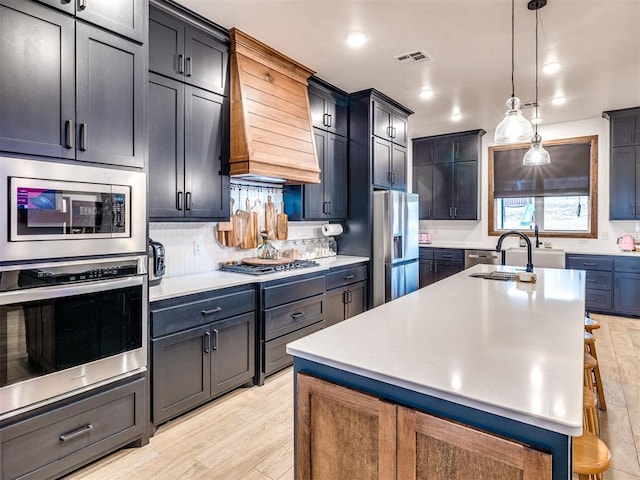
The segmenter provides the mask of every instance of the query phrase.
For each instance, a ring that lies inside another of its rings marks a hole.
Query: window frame
[[[545,141],[542,146],[561,145],[590,142],[590,183],[589,187],[590,221],[590,227],[588,232],[577,232],[543,231],[545,237],[566,238],[588,238],[593,239],[598,238],[598,224],[597,220],[598,214],[598,135],[584,136]],[[498,236],[508,231],[507,229],[497,229],[495,223],[494,173],[494,152],[528,148],[530,144],[493,145],[488,148],[488,236]],[[523,229],[522,233],[532,237],[535,232]],[[529,168],[537,168],[533,166]]]

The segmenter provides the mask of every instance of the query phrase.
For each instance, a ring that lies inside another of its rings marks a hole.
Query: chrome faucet
[[[525,240],[527,247],[527,259],[526,272],[533,272],[532,255],[532,247],[531,242],[528,237],[524,234],[518,231],[513,230],[505,233],[500,236],[497,243],[496,249],[497,253],[502,251],[501,247],[504,239],[505,238],[512,235],[516,235],[519,236]]]

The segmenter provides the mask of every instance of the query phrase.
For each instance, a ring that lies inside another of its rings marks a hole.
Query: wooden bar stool
[[[595,343],[595,338],[590,332],[584,332],[584,338],[585,352],[592,356],[595,359],[596,363],[592,370],[595,381],[595,386],[598,396],[599,406],[602,411],[606,411],[606,403],[602,379],[599,367],[597,360],[598,360]]]
[[[584,319],[584,323],[585,329],[587,332],[592,333],[592,331],[600,328],[600,323],[596,320],[592,318],[587,314]]]
[[[594,392],[593,374],[593,370],[597,365],[597,361],[589,354],[585,352],[584,355],[584,386],[590,390]]]
[[[578,474],[579,480],[602,480],[602,473],[608,469],[610,465],[610,451],[604,442],[596,436],[588,432],[584,432],[580,437],[573,437],[573,451],[572,455],[573,461],[573,473]]]
[[[584,387],[583,392],[583,409],[584,413],[583,418],[583,428],[590,433],[599,436],[599,427],[597,413],[597,399],[593,391],[588,389],[587,387]]]

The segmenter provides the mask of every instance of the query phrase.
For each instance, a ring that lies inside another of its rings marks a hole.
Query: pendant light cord
[[[535,136],[537,136],[538,132],[537,128],[539,120],[538,111],[538,29],[539,17],[538,15],[539,9],[536,9],[535,13],[536,17],[535,30],[535,113],[536,117],[535,128]]]
[[[514,11],[515,9],[514,4],[515,0],[512,0],[511,31],[511,84],[512,88],[511,97],[515,97],[514,75],[515,65],[515,59],[514,61],[515,53],[514,45],[515,41],[514,39],[515,33],[515,15]]]

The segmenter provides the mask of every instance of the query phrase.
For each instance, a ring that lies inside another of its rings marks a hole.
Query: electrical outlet
[[[193,244],[193,253],[195,256],[199,256],[201,253],[200,243],[198,241],[194,241]]]
[[[605,240],[607,240],[609,237],[609,235],[607,231],[604,231],[602,235],[602,239]]]

